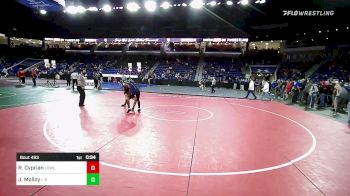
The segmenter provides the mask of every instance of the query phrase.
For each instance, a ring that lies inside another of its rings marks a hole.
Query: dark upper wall
[[[42,16],[36,11],[21,5],[12,0],[6,0],[1,2],[0,11],[0,32],[13,36],[34,38],[51,37],[77,38],[84,37],[245,37],[250,36],[251,39],[261,40],[282,39],[299,39],[296,35],[304,32],[313,37],[326,35],[319,35],[313,31],[319,29],[336,28],[349,25],[349,7],[350,1],[346,0],[295,0],[291,1],[279,0],[267,0],[266,5],[254,5],[245,7],[238,5],[229,8],[224,6],[196,11],[190,8],[177,7],[164,11],[163,9],[151,14],[144,11],[140,11],[136,13],[129,13],[125,10],[106,14],[100,11],[96,13],[87,13],[83,15],[69,15],[62,12],[49,12],[46,16]],[[314,10],[335,9],[335,15],[331,17],[284,17],[282,11],[287,9],[298,10]],[[283,28],[258,29],[253,27],[272,24],[286,24]],[[345,33],[332,35],[338,39],[348,39]],[[91,6],[95,0],[89,0],[88,2]]]

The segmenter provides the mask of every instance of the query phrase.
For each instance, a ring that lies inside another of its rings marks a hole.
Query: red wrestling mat
[[[124,108],[120,107],[124,97],[120,91],[96,96],[87,97],[85,108],[79,108],[75,100],[71,102],[67,100],[0,110],[1,127],[0,166],[3,178],[0,188],[0,195],[68,195],[201,195],[336,195],[350,195],[350,188],[347,184],[350,174],[346,169],[350,164],[350,157],[346,155],[350,150],[350,135],[346,134],[347,126],[338,122],[274,102],[186,96],[180,96],[145,93],[141,94],[142,113],[126,114]],[[15,152],[90,152],[97,150],[100,154],[100,185],[96,187],[74,186],[16,186],[16,165]]]

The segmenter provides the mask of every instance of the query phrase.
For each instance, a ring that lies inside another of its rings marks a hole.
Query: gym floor
[[[141,113],[126,114],[124,108],[120,107],[125,99],[121,91],[102,91],[88,90],[84,109],[78,107],[78,94],[64,88],[23,87],[17,88],[13,85],[3,85],[0,89],[0,155],[2,159],[0,163],[3,178],[0,188],[0,195],[159,195],[211,195],[350,195],[350,172],[346,172],[350,164],[350,136],[347,124],[274,101],[247,100],[230,98],[141,92]],[[100,152],[100,185],[95,187],[75,186],[16,186],[16,152]]]

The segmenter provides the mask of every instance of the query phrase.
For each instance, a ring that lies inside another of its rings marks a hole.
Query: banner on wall
[[[141,64],[141,62],[137,62],[137,71],[140,72],[142,71]]]
[[[128,69],[130,73],[132,70],[132,63],[128,63]]]
[[[54,68],[56,68],[56,61],[55,60],[51,60],[51,66]]]
[[[49,59],[44,59],[44,64],[46,68],[50,67],[50,64]]]

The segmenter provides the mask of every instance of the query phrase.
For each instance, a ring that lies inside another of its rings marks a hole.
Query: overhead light
[[[311,41],[314,41],[314,39],[311,39]]]
[[[217,4],[216,1],[212,1],[208,4],[211,6],[215,6]]]
[[[40,14],[45,15],[47,14],[47,11],[42,9],[40,10]]]
[[[249,0],[241,0],[237,3],[240,4],[245,5],[249,4]]]
[[[328,40],[328,37],[325,39]]]
[[[231,1],[227,1],[226,4],[229,5],[233,5],[233,2]]]
[[[78,6],[76,7],[77,13],[83,13],[87,10],[82,6]]]
[[[86,10],[91,11],[95,12],[99,10],[98,9],[97,7],[90,7]]]
[[[322,31],[319,31],[319,33],[322,33]]]
[[[111,12],[112,10],[111,6],[109,5],[104,5],[102,8],[103,11],[107,13]]]
[[[182,3],[183,8],[184,7],[185,7],[189,6],[185,3]]]
[[[346,27],[347,31],[349,28],[350,27]]]
[[[127,9],[131,12],[135,12],[139,10],[140,8],[140,7],[137,3],[133,2],[129,2],[127,5]]]
[[[65,9],[66,11],[66,12],[73,15],[77,13],[78,12],[76,7],[74,6],[69,6]]]
[[[162,9],[167,9],[171,7],[170,3],[169,2],[165,2],[163,3],[162,3],[160,7],[164,8]]]
[[[146,1],[144,5],[147,11],[152,12],[154,12],[155,11],[157,7],[157,3],[156,2],[152,0],[147,0],[149,1]]]
[[[335,31],[338,31],[338,29],[335,29]]]
[[[245,5],[249,4],[249,0],[241,0],[241,4],[244,5]]]
[[[263,0],[259,0],[261,1],[258,3],[263,4],[267,1]]]
[[[195,9],[201,9],[199,8],[203,7],[204,4],[202,0],[193,0],[190,4],[191,7]]]

